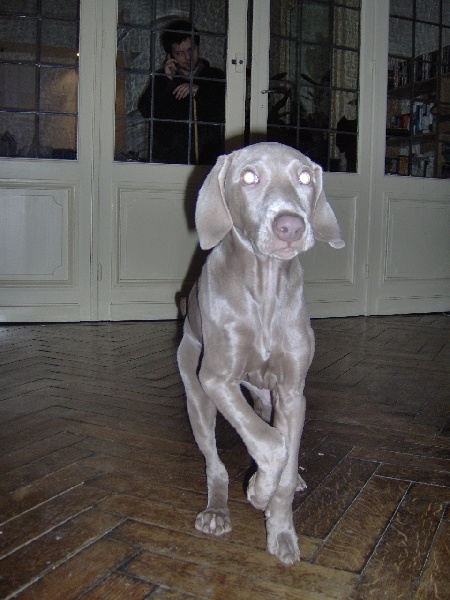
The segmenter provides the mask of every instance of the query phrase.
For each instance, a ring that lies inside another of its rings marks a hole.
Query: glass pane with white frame
[[[357,167],[360,23],[361,4],[359,0],[279,0],[271,3],[270,72],[269,79],[268,139],[288,144],[300,150],[328,171],[357,172]]]
[[[0,151],[1,157],[30,158],[77,159],[79,7],[79,0],[3,0],[0,4]]]
[[[227,0],[119,0],[117,34],[115,160],[173,164],[212,164],[224,149],[225,121],[225,77],[228,5]]]

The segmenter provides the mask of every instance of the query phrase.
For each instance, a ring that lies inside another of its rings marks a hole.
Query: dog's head
[[[335,216],[325,196],[322,186],[322,169],[299,151],[279,143],[270,142],[255,144],[219,157],[200,190],[196,210],[196,224],[201,246],[205,250],[215,247],[233,227],[261,253],[281,259],[289,259],[313,246],[315,239],[329,243],[333,248],[340,248],[345,245]]]

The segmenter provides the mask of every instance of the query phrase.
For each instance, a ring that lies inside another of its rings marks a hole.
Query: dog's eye
[[[243,182],[247,185],[251,185],[255,184],[259,182],[259,179],[256,173],[250,170],[247,170],[242,173],[241,177]]]
[[[299,180],[301,184],[306,185],[310,184],[311,180],[311,174],[307,171],[301,171],[299,175]]]

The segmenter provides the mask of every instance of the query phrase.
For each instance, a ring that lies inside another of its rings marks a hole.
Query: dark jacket
[[[150,134],[150,162],[189,164],[196,164],[195,147],[194,106],[192,94],[178,101],[172,92],[178,85],[188,82],[189,78],[177,75],[171,79],[160,69],[151,78],[147,87],[139,100],[138,108],[143,117],[151,119]],[[193,84],[200,86],[195,96],[199,154],[199,164],[213,164],[219,154],[223,152],[223,141],[225,106],[225,77],[223,71],[210,66],[208,61],[200,59],[193,75]],[[190,157],[188,152],[190,147]]]

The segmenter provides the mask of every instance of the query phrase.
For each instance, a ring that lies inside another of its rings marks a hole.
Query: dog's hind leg
[[[201,354],[201,346],[191,332],[188,324],[185,323],[185,332],[178,351],[178,364],[185,388],[187,399],[187,408],[191,425],[196,442],[205,458],[208,496],[208,503],[206,509],[198,514],[195,524],[196,529],[204,533],[219,536],[232,530],[228,505],[228,475],[224,465],[218,455],[215,432],[217,409],[205,394],[201,386],[197,376],[198,367]]]
[[[264,389],[259,389],[247,382],[243,382],[243,386],[247,389],[250,394],[253,401],[253,407],[256,414],[267,423],[271,424],[273,407],[272,408],[271,394],[270,390]]]

